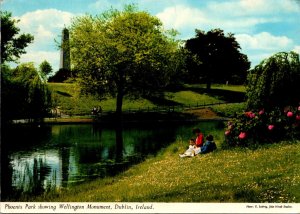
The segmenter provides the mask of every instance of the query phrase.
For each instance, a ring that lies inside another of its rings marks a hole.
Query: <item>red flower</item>
[[[254,113],[250,113],[249,117],[252,118],[256,117],[255,116],[255,114]]]
[[[238,137],[239,139],[243,139],[246,138],[246,133],[245,132],[241,132]]]
[[[296,115],[296,120],[300,120],[300,115]]]
[[[289,111],[288,113],[287,111],[287,116],[290,117],[291,117],[293,116],[293,112]]]
[[[268,126],[268,128],[270,131],[273,130],[275,126],[271,124],[271,125]]]
[[[254,118],[255,116],[255,114],[250,111],[249,112],[245,112],[245,116],[249,117],[250,118]]]
[[[249,117],[251,116],[249,115],[253,112],[250,111],[249,112],[245,112],[245,115]]]

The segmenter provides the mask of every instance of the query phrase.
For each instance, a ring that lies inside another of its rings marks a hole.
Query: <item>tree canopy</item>
[[[282,108],[289,105],[295,106],[299,105],[300,99],[300,89],[299,85],[300,81],[300,67],[299,54],[292,52],[280,52],[262,61],[262,62],[249,72],[247,82],[247,92],[246,92],[248,99],[247,104],[248,109],[269,108],[279,107]]]
[[[136,98],[148,95],[153,95],[170,83],[173,74],[177,68],[171,63],[176,61],[174,54],[178,53],[178,42],[174,39],[175,31],[165,31],[160,20],[146,12],[140,11],[133,5],[127,5],[123,11],[111,10],[105,12],[97,16],[86,15],[75,19],[72,24],[70,30],[70,39],[71,57],[74,68],[79,71],[79,76],[81,80],[81,85],[86,92],[97,94],[103,97],[108,94],[117,98],[117,103],[116,110],[119,114],[122,110],[122,99],[126,95],[132,98]]]
[[[190,51],[191,55],[188,59],[189,75],[197,81],[203,78],[207,85],[208,90],[212,82],[222,82],[229,81],[235,83],[242,83],[246,79],[247,71],[250,67],[250,63],[246,55],[242,54],[240,51],[240,46],[232,33],[224,34],[223,30],[219,29],[214,29],[210,31],[206,32],[196,29],[196,37],[186,40],[185,48]]]
[[[1,79],[1,91],[2,107],[1,111],[2,115],[2,121],[6,122],[15,119],[40,119],[47,116],[52,104],[51,101],[51,93],[46,84],[42,80],[39,75],[37,70],[32,63],[25,63],[18,65],[15,69],[11,69],[7,66],[2,66]]]
[[[28,34],[20,34],[20,30],[16,25],[19,21],[12,18],[12,14],[10,12],[4,11],[0,11],[1,19],[1,63],[3,63],[7,61],[9,62],[11,61],[16,62],[20,57],[20,55],[26,53],[25,49],[28,45],[28,44],[32,42],[34,38],[32,35]]]
[[[44,79],[47,79],[47,75],[48,77],[52,72],[53,70],[49,62],[45,60],[39,65],[39,71]]]

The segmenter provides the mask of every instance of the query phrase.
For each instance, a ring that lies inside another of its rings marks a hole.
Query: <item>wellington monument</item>
[[[70,55],[69,38],[69,30],[66,28],[65,27],[62,31],[61,49],[60,52],[60,69],[71,70],[70,65]]]

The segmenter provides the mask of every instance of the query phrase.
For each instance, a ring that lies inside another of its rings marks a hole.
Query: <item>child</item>
[[[201,149],[200,153],[203,154],[211,152],[215,150],[216,149],[216,145],[214,141],[213,142],[213,137],[212,135],[208,135],[206,138],[206,142],[204,144],[201,148]]]
[[[194,156],[195,154],[196,144],[195,146],[195,141],[194,139],[190,139],[189,144],[189,148],[183,153],[185,154],[179,154],[180,157],[187,157]]]
[[[196,134],[196,139],[195,141],[196,145],[198,148],[203,146],[204,140],[204,136],[200,129],[199,128],[195,128],[194,130],[193,128],[193,133]]]

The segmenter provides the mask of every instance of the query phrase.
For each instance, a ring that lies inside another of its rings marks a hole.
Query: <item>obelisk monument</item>
[[[61,43],[60,58],[60,69],[63,69],[70,70],[70,55],[69,38],[69,32],[67,28],[64,28],[62,31],[62,39]]]

